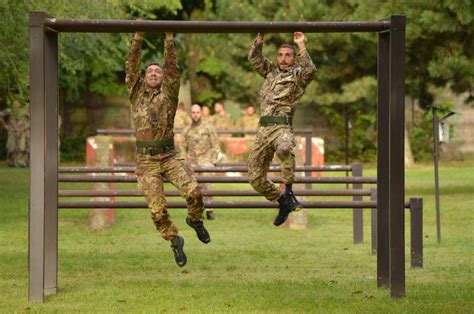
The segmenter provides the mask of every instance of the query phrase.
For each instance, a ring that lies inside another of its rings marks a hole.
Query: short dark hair
[[[155,65],[161,68],[162,69],[163,69],[162,65],[160,63],[156,62],[153,62],[149,63],[146,67],[146,69],[149,69],[147,68],[153,65]]]
[[[292,50],[295,57],[296,55],[296,49],[294,48],[295,47],[289,44],[285,43],[281,45],[280,45],[278,49],[278,50],[282,48],[287,48]]]

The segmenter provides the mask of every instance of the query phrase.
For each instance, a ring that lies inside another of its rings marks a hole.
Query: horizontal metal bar
[[[60,208],[148,208],[146,201],[59,201],[58,206]],[[304,208],[376,208],[378,202],[374,201],[301,201]],[[277,208],[277,203],[273,203],[268,201],[205,201],[204,204],[206,208]],[[187,208],[186,202],[182,201],[167,201],[167,208]],[[409,208],[409,202],[406,201],[405,208]]]
[[[140,197],[144,195],[138,190],[60,190],[57,196],[64,197]],[[298,196],[370,196],[371,194],[370,190],[294,190],[294,194]],[[203,190],[202,192],[204,196],[245,196],[249,197],[256,196],[261,196],[261,194],[253,190]],[[165,191],[165,196],[180,196],[179,191],[175,190],[170,191]]]
[[[96,167],[86,166],[70,167],[60,166],[59,169],[59,173],[134,173],[137,167],[133,166],[123,167],[118,166],[112,167]],[[306,166],[303,165],[295,167],[295,171],[300,172],[304,172],[308,171],[315,172],[319,172],[350,171],[352,167],[350,166],[340,166],[336,165],[332,166],[331,165],[325,166]],[[218,172],[248,172],[248,166],[244,165],[239,166],[228,166],[206,167],[197,167],[194,171],[199,173]],[[277,165],[270,167],[270,171],[281,171],[281,166]]]
[[[137,176],[108,176],[104,175],[100,176],[86,175],[62,175],[58,176],[58,182],[123,182],[121,183],[130,182],[137,182]],[[295,183],[326,183],[330,184],[345,183],[376,183],[376,177],[295,177]],[[196,176],[197,181],[200,183],[249,183],[249,177],[244,176],[240,177],[208,176]],[[270,180],[275,183],[284,183],[281,177],[269,177]]]
[[[130,136],[135,134],[135,131],[132,129],[97,129],[96,132],[97,135],[130,135]],[[256,130],[227,130],[219,129],[215,131],[219,134],[256,134]],[[310,128],[295,128],[294,130],[295,134],[312,134],[312,129]],[[181,133],[182,129],[175,129],[174,132],[178,134]]]
[[[256,33],[260,32],[267,33],[292,33],[296,31],[311,33],[344,32],[379,32],[390,28],[390,21],[384,21],[324,22],[286,22],[226,21],[182,21],[168,20],[164,21],[158,20],[85,20],[66,19],[50,18],[45,20],[45,26],[59,32],[133,32],[137,31],[148,32],[169,32],[192,33]]]

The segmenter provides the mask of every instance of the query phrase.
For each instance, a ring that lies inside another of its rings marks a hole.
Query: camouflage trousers
[[[290,126],[284,125],[272,125],[274,126],[258,127],[255,143],[250,153],[248,161],[250,183],[255,190],[265,196],[268,200],[273,201],[277,200],[280,195],[280,189],[266,177],[271,163],[275,154],[281,162],[283,183],[290,184],[294,182],[295,156],[294,151],[295,143],[293,130]]]
[[[175,155],[166,157],[162,159],[157,156],[153,156],[138,154],[136,158],[138,182],[138,187],[145,197],[151,214],[151,217],[157,229],[165,240],[170,240],[178,234],[177,228],[172,221],[168,211],[163,187],[165,178],[176,187],[177,187],[182,197],[186,200],[188,211],[188,216],[193,220],[203,220],[202,213],[204,209],[203,201],[201,191],[191,170],[186,163]]]

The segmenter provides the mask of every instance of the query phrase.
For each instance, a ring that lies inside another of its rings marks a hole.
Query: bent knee
[[[203,196],[200,187],[197,187],[193,189],[186,198],[189,199],[202,199]]]
[[[280,160],[284,160],[288,158],[290,156],[291,150],[291,146],[288,144],[284,144],[277,147],[276,153],[277,155]]]

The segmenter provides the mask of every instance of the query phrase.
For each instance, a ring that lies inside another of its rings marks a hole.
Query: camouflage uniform
[[[164,55],[165,63],[163,69],[163,81],[160,89],[153,89],[148,87],[143,74],[140,70],[142,39],[134,39],[126,66],[126,83],[132,106],[131,107],[137,141],[149,141],[172,140],[174,136],[173,131],[175,114],[177,109],[178,95],[180,83],[180,73],[175,52],[175,45],[173,40],[165,40],[165,50]],[[183,160],[177,157],[176,152],[172,150],[154,155],[141,153],[137,148],[136,162],[137,166],[138,185],[145,197],[151,213],[152,220],[164,239],[169,240],[173,238],[178,234],[178,230],[171,220],[166,207],[166,201],[163,189],[163,182],[165,178],[178,188],[182,197],[186,199],[189,217],[193,220],[201,220],[204,209],[201,192],[191,170]]]
[[[28,108],[13,108],[11,109],[6,109],[0,113],[0,118],[8,130],[7,143],[7,164],[12,167],[27,167],[29,163],[30,134],[29,130],[30,126],[30,114]],[[2,119],[8,115],[8,124]]]
[[[259,116],[255,113],[251,115],[246,114],[239,119],[236,123],[236,128],[239,130],[249,131],[253,131],[257,129],[259,121]],[[249,134],[245,134],[245,138],[254,138],[254,135]]]
[[[219,141],[214,127],[209,123],[201,120],[197,123],[193,123],[184,128],[182,134],[183,138],[183,142],[181,146],[181,150],[184,156],[194,170],[197,166],[208,167],[213,167],[217,161],[220,150]],[[204,190],[211,190],[211,183],[204,183],[199,186]],[[212,198],[205,198],[209,200]]]
[[[174,123],[174,128],[177,129],[182,129],[188,125],[192,122],[190,115],[185,111],[181,110],[177,110],[176,113]]]
[[[222,116],[218,114],[215,114],[210,117],[209,122],[214,126],[216,130],[232,130],[234,127],[234,122],[230,114],[225,112],[223,116]]]
[[[288,69],[282,70],[262,55],[263,42],[258,43],[255,41],[249,53],[248,58],[254,70],[264,77],[265,81],[260,91],[261,105],[261,116],[285,117],[281,119],[290,119],[294,114],[296,104],[302,96],[306,87],[312,80],[316,69],[307,51],[297,55],[295,64]],[[266,126],[260,125],[257,129],[256,140],[248,160],[250,183],[254,189],[262,194],[269,200],[274,201],[280,197],[280,189],[267,178],[268,169],[275,153],[282,163],[282,176],[285,184],[293,184],[294,178],[295,156],[293,150],[295,144],[293,127],[287,124],[275,124]]]

